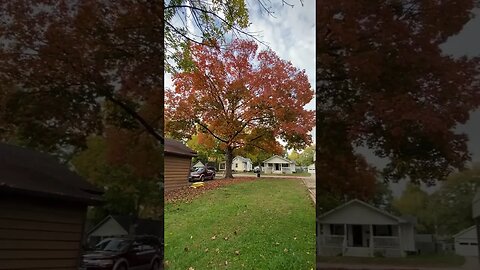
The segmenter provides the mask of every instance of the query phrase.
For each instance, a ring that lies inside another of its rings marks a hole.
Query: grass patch
[[[222,187],[208,192],[188,203],[166,203],[165,208],[165,251],[166,269],[271,269],[313,269],[315,265],[315,210],[308,196],[304,185],[299,180],[271,180],[261,177],[259,181],[246,182]]]
[[[454,254],[432,254],[430,255],[412,255],[402,258],[371,257],[344,257],[340,256],[336,257],[330,257],[322,256],[318,257],[318,262],[322,263],[355,264],[386,265],[393,266],[407,266],[440,267],[457,267],[463,265],[465,262],[465,257]]]
[[[311,176],[311,174],[307,172],[298,172],[290,174],[266,174],[262,172],[261,175],[269,175],[286,176],[298,176],[307,177]],[[233,175],[238,174],[243,174],[256,175],[256,173],[252,172],[232,172]]]

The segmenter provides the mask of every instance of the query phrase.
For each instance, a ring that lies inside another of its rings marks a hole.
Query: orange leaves
[[[285,139],[290,139],[285,134],[294,134],[301,138],[297,143],[307,143],[311,140],[306,133],[312,129],[314,124],[314,113],[306,111],[303,107],[313,98],[313,93],[305,73],[292,66],[289,62],[281,60],[273,51],[267,51],[257,52],[258,46],[254,41],[234,40],[227,49],[214,48],[197,45],[191,45],[191,54],[196,67],[191,71],[177,74],[173,77],[175,89],[166,89],[166,115],[172,121],[187,123],[189,119],[198,119],[207,130],[202,132],[213,133],[219,137],[223,138],[231,145],[245,145],[249,143],[250,134],[258,129],[266,129],[273,135],[273,139],[281,136]]]

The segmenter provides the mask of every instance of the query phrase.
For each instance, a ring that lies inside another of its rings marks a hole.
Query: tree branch
[[[218,136],[211,131],[206,125],[202,124],[199,120],[195,120],[195,122],[205,129],[209,133],[217,139],[227,144],[230,142],[228,141],[223,139]]]
[[[163,144],[164,144],[164,139],[163,135],[158,133],[149,123],[134,110],[119,100],[113,97],[113,95],[105,95],[105,98],[110,101],[122,108],[124,110],[140,123],[145,129],[159,141]]]

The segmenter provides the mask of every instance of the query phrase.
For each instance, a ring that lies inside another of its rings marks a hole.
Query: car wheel
[[[128,270],[128,269],[125,263],[123,263],[117,267],[116,270]]]
[[[159,260],[155,260],[152,265],[152,266],[151,270],[160,270],[160,264]]]
[[[202,182],[204,181],[204,176],[202,176],[204,175],[200,176],[199,181]]]

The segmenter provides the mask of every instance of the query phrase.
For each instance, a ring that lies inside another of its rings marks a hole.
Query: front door
[[[281,164],[276,163],[275,166],[275,170],[278,171],[280,170],[280,166]]]
[[[352,225],[353,242],[353,246],[355,247],[359,247],[363,246],[363,236],[362,225]]]

